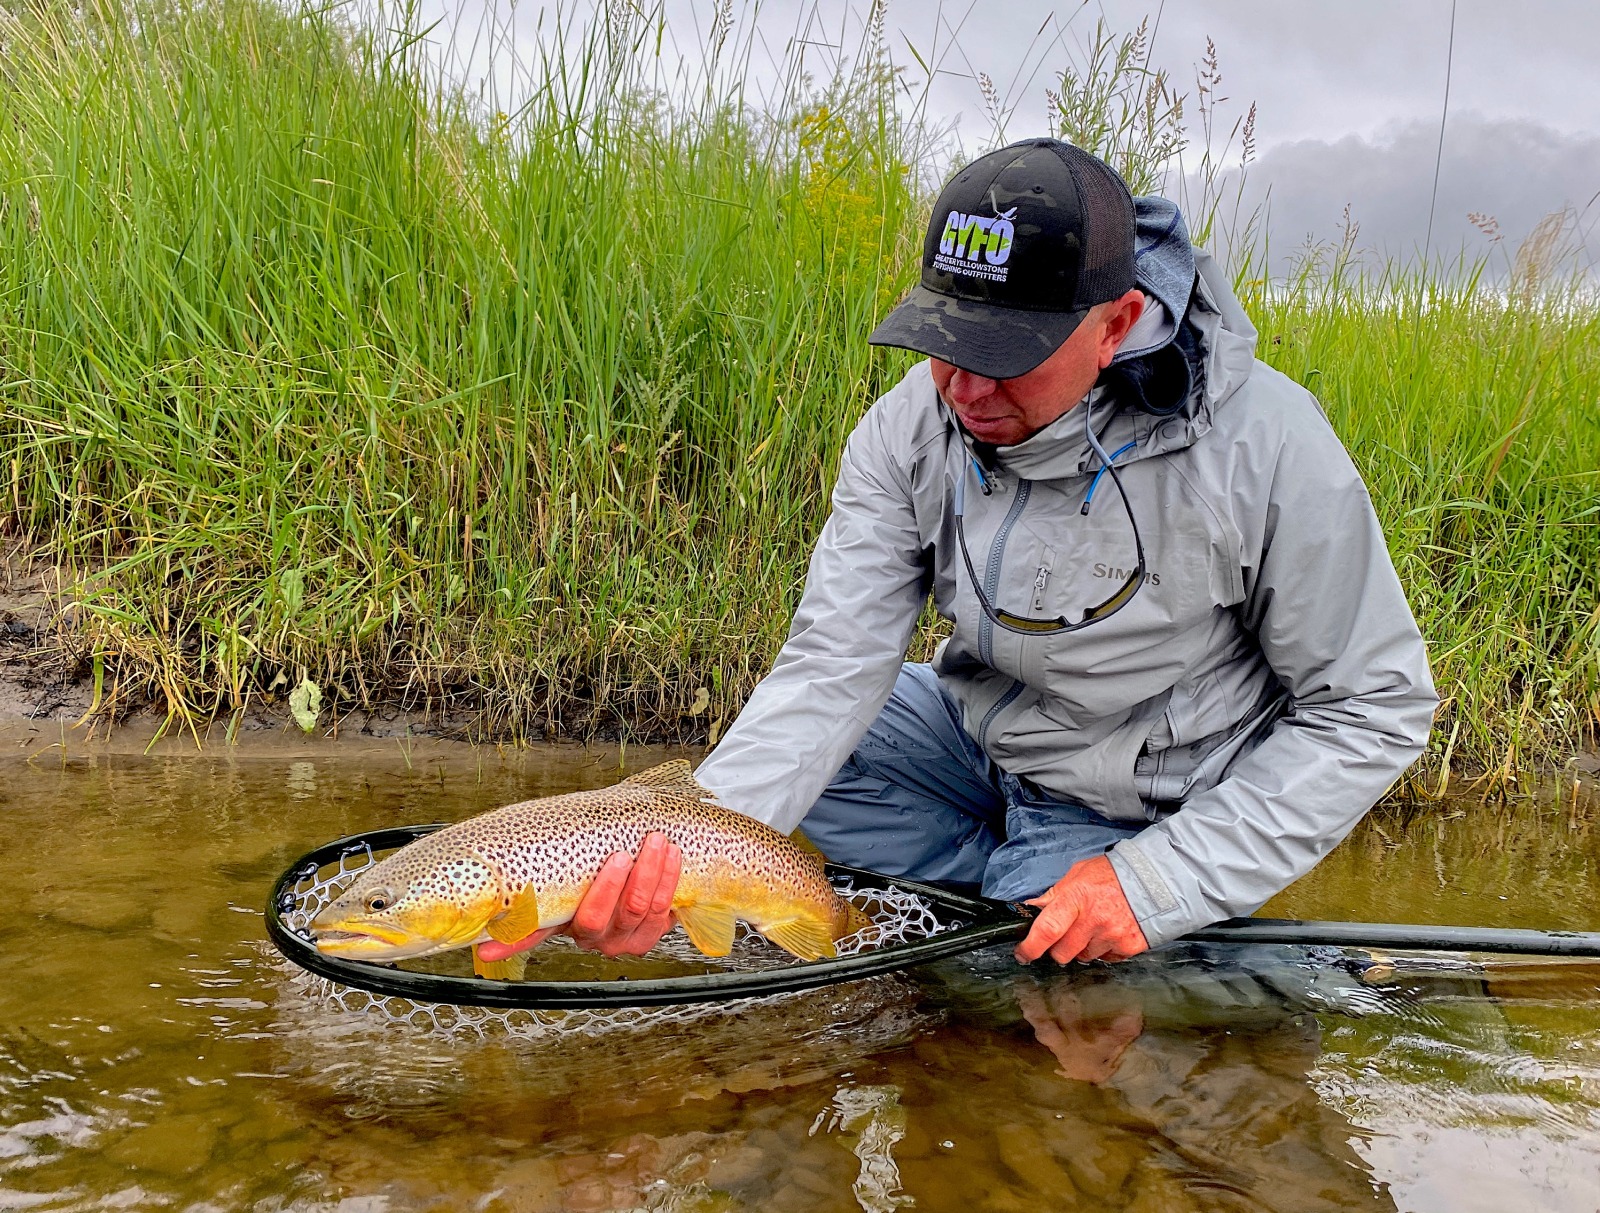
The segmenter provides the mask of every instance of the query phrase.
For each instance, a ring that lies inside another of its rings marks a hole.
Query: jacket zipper
[[[1004,553],[1009,537],[1031,494],[1031,480],[1019,479],[1014,500],[993,541],[986,566],[983,589],[990,602],[994,602],[998,591]],[[979,627],[979,658],[986,665],[993,667],[993,623],[986,613],[980,612]]]
[[[1031,604],[1031,613],[1037,617],[1043,612],[1045,595],[1049,579],[1052,573],[1055,555],[1052,549],[1045,548],[1042,555],[1041,563],[1036,571],[1033,586],[1033,596]]]
[[[1015,701],[1025,688],[1025,684],[1014,680],[1012,685],[991,707],[981,721],[977,738],[980,748],[986,745],[987,734],[994,719]]]
[[[1031,481],[1019,478],[1014,499],[993,541],[986,566],[984,590],[991,602],[996,601],[1005,550],[1009,537],[1031,494]],[[979,727],[977,740],[981,748],[985,746],[990,726],[1002,711],[1013,703],[1025,688],[1021,681],[1014,681],[1012,685],[986,712]],[[986,613],[980,612],[979,627],[979,657],[984,664],[993,668],[993,623]]]

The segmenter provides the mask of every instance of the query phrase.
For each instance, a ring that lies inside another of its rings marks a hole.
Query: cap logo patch
[[[949,213],[940,241],[938,254],[934,257],[934,267],[947,273],[969,276],[996,282],[1005,282],[1008,275],[1007,264],[1013,247],[1015,206],[995,217],[986,217],[954,210]]]

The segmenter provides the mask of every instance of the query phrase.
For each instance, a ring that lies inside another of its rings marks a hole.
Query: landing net
[[[472,976],[469,952],[463,949],[393,966],[323,957],[311,943],[310,921],[383,854],[426,831],[424,827],[377,831],[312,851],[282,876],[268,912],[269,934],[289,961],[287,994],[298,1001],[446,1036],[499,1034],[523,1038],[586,1035],[739,1014],[755,1006],[797,997],[819,985],[867,979],[909,965],[975,947],[974,930],[993,934],[998,916],[991,904],[830,864],[827,873],[837,892],[868,916],[869,924],[836,943],[836,959],[803,963],[740,922],[728,957],[710,959],[699,952],[680,929],[673,929],[647,956],[607,961],[557,936],[527,954],[529,967],[522,982],[489,981]]]

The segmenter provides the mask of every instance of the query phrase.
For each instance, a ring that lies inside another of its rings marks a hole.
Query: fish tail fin
[[[803,960],[811,961],[826,957],[832,959],[836,954],[832,924],[828,917],[815,913],[803,912],[795,917],[782,921],[769,923],[758,928],[764,937],[780,947]]]
[[[498,961],[488,961],[481,958],[479,946],[475,944],[472,949],[474,973],[479,977],[492,980],[509,981],[520,981],[524,977],[527,964],[527,953],[518,953]]]

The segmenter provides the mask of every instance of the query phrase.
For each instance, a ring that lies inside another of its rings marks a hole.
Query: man
[[[1216,262],[1191,246],[1176,207],[1158,198],[1134,203],[1121,179],[1099,159],[1060,141],[1036,138],[987,155],[957,173],[940,196],[926,237],[921,282],[869,339],[929,356],[867,412],[850,437],[793,629],[772,670],[697,776],[727,806],[811,838],[831,859],[914,878],[961,881],[1042,908],[1018,959],[1121,959],[1260,904],[1315,865],[1423,750],[1436,701],[1422,645],[1360,477],[1310,394],[1253,357],[1255,333]],[[573,932],[601,950],[636,950],[664,932],[677,871],[674,849],[659,837],[608,865]],[[955,629],[928,667],[901,663],[928,594]]]

